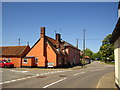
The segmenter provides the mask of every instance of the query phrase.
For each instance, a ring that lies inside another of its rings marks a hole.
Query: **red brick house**
[[[29,52],[30,48],[29,46],[4,46],[0,47],[0,60],[3,59],[3,60],[7,60],[13,63],[14,65],[14,67],[22,67],[22,58]]]
[[[29,46],[8,46],[0,47],[0,59],[4,59],[10,61],[15,64],[13,65],[16,67],[64,67],[78,65],[80,64],[80,50],[74,46],[65,41],[61,40],[61,35],[57,33],[55,39],[49,37],[45,35],[45,27],[41,27],[40,39],[35,43],[31,49],[30,48]]]
[[[80,50],[72,45],[68,43],[65,41],[61,40],[61,36],[60,34],[56,34],[56,39],[51,38],[45,35],[45,27],[41,27],[40,39],[38,40],[26,55],[27,56],[22,59],[22,66],[25,67],[35,67],[33,66],[42,67],[49,67],[47,66],[52,65],[54,67],[62,67],[70,65],[72,66],[74,65],[78,65],[80,62]],[[32,63],[33,62],[35,63]]]

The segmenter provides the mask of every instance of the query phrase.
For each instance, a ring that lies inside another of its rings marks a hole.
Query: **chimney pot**
[[[44,38],[45,36],[45,27],[41,27],[41,38]]]
[[[61,35],[58,33],[56,33],[56,39],[60,44],[61,40]]]

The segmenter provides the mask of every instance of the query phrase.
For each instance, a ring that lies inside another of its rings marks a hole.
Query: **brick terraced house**
[[[13,63],[14,65],[14,67],[22,67],[22,58],[29,52],[30,48],[29,46],[4,46],[0,47],[0,60],[7,60]]]
[[[64,67],[68,66],[79,65],[80,63],[80,50],[74,46],[65,41],[61,40],[61,35],[57,33],[56,35],[56,39],[51,38],[45,35],[45,27],[41,27],[40,39],[35,43],[31,49],[22,60],[23,63],[22,64],[23,67],[37,67],[35,66],[40,67]]]

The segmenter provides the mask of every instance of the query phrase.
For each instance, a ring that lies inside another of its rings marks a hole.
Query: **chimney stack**
[[[46,51],[45,42],[45,27],[41,27],[41,34],[40,32],[41,36],[41,44],[42,50],[41,51],[41,55],[45,56],[45,49]]]
[[[77,43],[76,47],[78,48],[78,37],[77,39]]]
[[[45,36],[45,27],[41,27],[41,38],[44,38]]]
[[[58,33],[56,33],[56,39],[60,44],[61,40],[61,35]]]

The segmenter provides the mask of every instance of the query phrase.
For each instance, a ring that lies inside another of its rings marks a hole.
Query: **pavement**
[[[115,71],[111,72],[110,72],[102,76],[98,83],[97,87],[95,88],[116,88],[115,83]],[[110,67],[115,65],[110,65],[104,63],[104,62],[101,62],[103,65],[104,66],[108,65],[106,66]],[[87,66],[89,66],[88,64]]]
[[[114,82],[115,79],[114,76],[115,78],[114,74],[116,74],[114,72],[110,72],[110,73],[105,74],[100,80],[98,85],[97,88],[116,88],[115,84],[115,80]]]
[[[115,71],[108,73],[103,76],[102,77],[99,81],[98,86],[96,87],[101,88],[116,88],[115,83]],[[114,66],[115,65],[110,65],[106,64],[103,62],[101,62],[102,64],[110,66]]]

